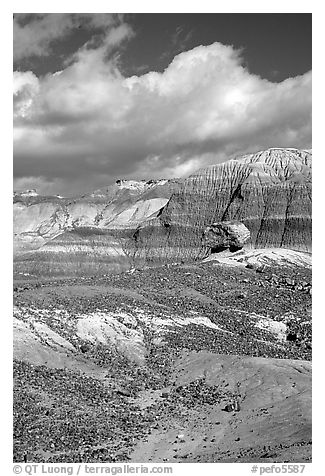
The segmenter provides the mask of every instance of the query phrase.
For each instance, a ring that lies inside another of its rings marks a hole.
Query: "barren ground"
[[[39,280],[30,276],[14,281],[14,461],[22,461],[25,451],[29,462],[68,462],[130,461],[137,462],[253,462],[257,461],[296,462],[311,461],[311,270],[303,267],[267,267],[263,272],[211,262],[202,264],[166,266],[102,277],[48,280]],[[241,411],[226,412],[225,407],[237,394]]]

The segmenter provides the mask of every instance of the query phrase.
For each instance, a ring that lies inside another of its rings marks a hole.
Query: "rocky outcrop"
[[[21,192],[18,192],[14,191],[14,198],[19,198],[17,197],[23,198],[30,197],[34,197],[38,196],[38,194],[35,189],[32,189]]]
[[[223,222],[214,223],[206,228],[204,231],[202,240],[209,254],[223,251],[228,248],[232,251],[237,251],[243,247],[248,241],[250,237],[250,232],[243,223],[236,221],[227,221]]]
[[[134,258],[143,262],[156,262],[203,259],[206,255],[206,247],[204,243],[204,230],[213,223],[234,220],[242,222],[248,229],[251,235],[249,246],[253,248],[264,248],[269,247],[294,249],[304,251],[311,251],[311,220],[312,216],[311,203],[311,151],[305,150],[275,148],[248,155],[200,170],[184,181],[180,190],[174,193],[159,215],[138,228],[133,238],[133,248]]]
[[[236,251],[237,252],[218,253],[209,255],[203,262],[210,262],[219,263],[224,265],[244,267],[261,270],[270,267],[279,267],[312,268],[312,258],[311,253],[281,248],[270,248],[260,249],[252,249]]]

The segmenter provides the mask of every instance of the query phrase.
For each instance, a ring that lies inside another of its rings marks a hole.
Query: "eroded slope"
[[[297,149],[269,149],[257,153],[248,155],[200,170],[184,181],[180,190],[174,193],[158,217],[147,222],[140,227],[134,237],[135,256],[140,260],[156,262],[170,260],[189,260],[205,258],[211,252],[202,238],[203,230],[214,222],[234,220],[244,223],[251,233],[250,246],[254,248],[281,247],[304,251],[311,251],[311,152]]]

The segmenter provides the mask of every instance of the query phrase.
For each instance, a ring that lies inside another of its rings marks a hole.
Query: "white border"
[[[308,1],[294,0],[253,1],[243,0],[221,2],[213,1],[179,2],[168,0],[161,2],[114,0],[109,1],[95,0],[88,2],[82,0],[66,1],[20,1],[2,4],[0,17],[1,51],[1,123],[2,127],[1,198],[1,292],[1,375],[2,379],[1,420],[1,460],[9,470],[2,474],[12,474],[11,412],[12,400],[12,328],[11,323],[12,301],[12,122],[12,12],[75,12],[164,13],[213,13],[313,13],[313,70],[315,78],[313,82],[313,95],[316,99],[313,104],[313,154],[315,158],[313,189],[313,241],[314,255],[313,280],[313,376],[313,468],[307,467],[304,474],[322,474],[321,467],[323,459],[323,449],[322,445],[324,412],[323,397],[324,365],[323,367],[324,328],[325,314],[322,300],[323,290],[325,223],[323,208],[325,172],[324,167],[325,156],[324,107],[324,45],[324,17],[321,2],[313,0]],[[207,474],[218,474],[222,475],[235,474],[249,474],[251,464],[234,464],[202,465],[196,468],[194,464],[176,465],[174,474],[188,473],[199,469]]]

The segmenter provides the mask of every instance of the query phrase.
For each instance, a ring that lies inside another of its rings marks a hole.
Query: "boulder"
[[[223,411],[229,412],[233,412],[235,409],[235,407],[233,403],[231,403],[227,404],[224,408]]]
[[[250,232],[244,224],[238,221],[224,221],[215,223],[205,228],[203,235],[203,243],[212,253],[219,252],[229,248],[230,251],[236,251],[242,248],[250,239]]]

